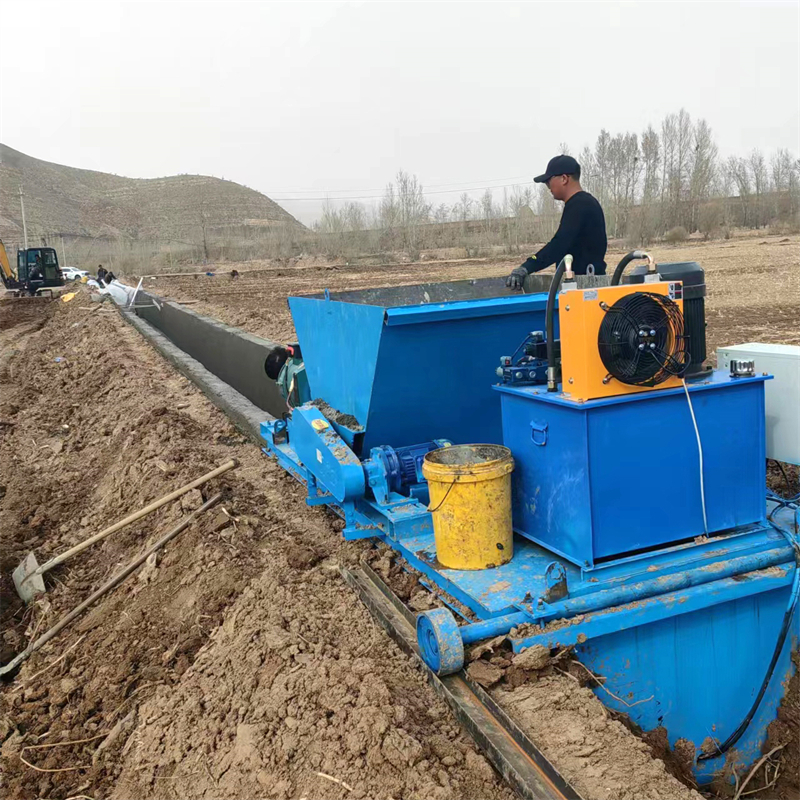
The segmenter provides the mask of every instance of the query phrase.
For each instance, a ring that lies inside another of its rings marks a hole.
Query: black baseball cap
[[[539,183],[545,183],[554,176],[559,175],[576,175],[580,173],[580,166],[574,157],[567,155],[560,155],[551,159],[548,163],[545,173],[534,178],[534,182]]]

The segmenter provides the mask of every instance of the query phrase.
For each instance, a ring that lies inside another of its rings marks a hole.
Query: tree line
[[[582,185],[603,204],[610,238],[623,238],[630,244],[643,245],[662,237],[677,241],[698,230],[706,238],[728,236],[733,228],[761,228],[769,226],[781,232],[800,231],[800,160],[787,149],[779,149],[768,159],[757,149],[747,155],[721,158],[709,123],[703,119],[693,120],[685,109],[666,115],[657,128],[650,124],[644,131],[612,134],[603,128],[592,146],[585,146],[576,157],[582,167]],[[351,200],[339,208],[327,203],[313,230],[328,242],[332,255],[350,251],[402,249],[414,254],[424,247],[499,245],[511,249],[549,236],[557,224],[559,210],[545,186],[518,186],[497,195],[487,188],[478,200],[464,192],[453,205],[431,203],[417,177],[401,170],[374,208]],[[560,152],[571,153],[568,144],[561,144]]]
[[[374,207],[350,200],[339,208],[328,202],[310,231],[281,225],[263,228],[244,225],[213,228],[202,208],[194,241],[87,241],[66,237],[51,240],[68,261],[82,264],[89,258],[112,264],[112,269],[138,269],[146,263],[173,270],[183,265],[317,254],[332,257],[398,258],[418,259],[423,250],[453,248],[452,257],[526,253],[552,236],[560,218],[560,204],[554,202],[545,186],[532,183],[505,188],[500,192],[487,188],[478,198],[465,191],[451,205],[434,201],[414,174],[401,170]],[[604,208],[609,238],[623,239],[626,246],[639,247],[659,239],[677,242],[698,231],[706,238],[727,238],[734,228],[765,229],[782,234],[800,232],[800,159],[784,148],[767,157],[757,149],[746,155],[721,157],[709,124],[682,111],[665,116],[659,126],[648,125],[642,133],[601,131],[593,145],[584,147],[576,156],[582,166],[582,185],[598,198]],[[560,152],[571,153],[568,143],[561,143]]]
[[[658,130],[650,124],[640,137],[635,133],[621,133],[613,136],[606,130],[601,131],[593,148],[585,147],[578,158],[582,165],[585,188],[595,194],[606,210],[609,235],[647,242],[676,228],[711,236],[729,231],[732,227],[761,228],[771,224],[793,228],[797,227],[800,208],[800,161],[786,149],[778,149],[768,161],[760,150],[753,150],[749,155],[721,158],[710,127],[705,119],[692,120],[688,112],[682,110],[664,117]]]

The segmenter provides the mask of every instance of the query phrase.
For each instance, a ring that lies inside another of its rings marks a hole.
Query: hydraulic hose
[[[554,314],[555,300],[562,280],[565,274],[572,279],[572,266],[573,256],[568,254],[562,259],[557,268],[550,285],[546,307],[546,353],[548,365],[547,372],[547,392],[553,392],[557,391],[556,369],[554,353]]]
[[[791,588],[789,599],[773,654],[766,673],[759,691],[748,713],[733,733],[723,742],[715,747],[713,751],[699,755],[696,761],[703,761],[718,757],[726,752],[738,741],[748,728],[758,709],[772,677],[778,660],[781,654],[790,626],[791,621],[800,595],[800,545],[795,537],[772,522],[773,527],[786,537],[793,549],[795,561],[795,573]]]
[[[628,264],[633,260],[644,259],[648,259],[648,272],[655,272],[655,265],[652,258],[647,252],[639,250],[634,250],[623,257],[617,266],[613,274],[610,285],[614,286],[619,284],[623,273]]]

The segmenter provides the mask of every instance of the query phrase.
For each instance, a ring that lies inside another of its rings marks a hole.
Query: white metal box
[[[775,377],[765,384],[766,442],[766,457],[800,466],[800,346],[775,344],[749,343],[716,349],[718,368],[729,369],[731,359],[753,359],[757,373],[767,372]]]

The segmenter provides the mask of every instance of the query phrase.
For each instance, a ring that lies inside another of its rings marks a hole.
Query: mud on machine
[[[463,667],[465,645],[506,633],[515,652],[539,644],[551,649],[570,646],[588,668],[606,679],[602,702],[629,715],[645,731],[663,725],[673,746],[679,738],[695,744],[697,780],[706,782],[732,764],[745,767],[758,758],[792,670],[790,652],[799,645],[794,609],[799,592],[797,504],[765,502],[765,383],[771,376],[757,372],[753,363],[734,363],[729,373],[706,368],[703,271],[695,263],[658,265],[638,250],[623,259],[611,279],[575,277],[567,256],[544,292],[512,293],[496,278],[289,298],[309,394],[282,419],[263,423],[264,450],[307,486],[309,505],[327,504],[344,518],[346,539],[379,537],[402,555],[451,605],[418,615],[417,638],[428,666],[441,675]],[[647,259],[646,263],[621,280],[629,261]]]

